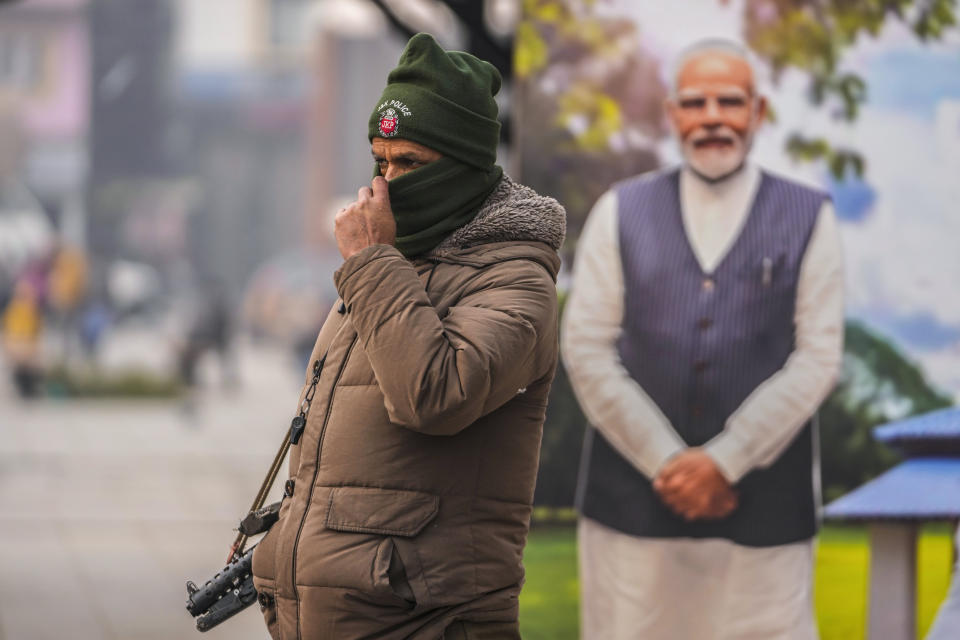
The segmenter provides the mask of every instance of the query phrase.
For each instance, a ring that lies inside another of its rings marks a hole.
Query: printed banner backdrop
[[[917,365],[942,402],[960,398],[960,49],[960,33],[909,8],[903,20],[892,14],[871,15],[841,8],[852,3],[821,3],[823,15],[777,0],[686,0],[680,4],[652,0],[527,1],[517,43],[519,169],[524,181],[561,199],[571,215],[570,253],[590,205],[616,179],[680,161],[661,106],[672,85],[672,59],[685,47],[702,38],[719,36],[747,42],[756,56],[761,91],[770,98],[775,118],[757,136],[751,158],[762,166],[830,191],[842,222],[847,284],[847,317],[893,347],[908,363]],[[917,411],[922,406],[903,393],[885,392],[880,381],[872,380],[874,407],[880,418],[894,419]],[[825,36],[817,21],[842,25]],[[832,73],[820,73],[824,60],[837,63]],[[857,363],[847,358],[845,375],[850,378]]]

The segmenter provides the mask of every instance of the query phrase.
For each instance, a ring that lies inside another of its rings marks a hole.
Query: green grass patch
[[[520,617],[522,634],[525,640],[577,640],[579,625],[579,588],[577,573],[575,529],[571,526],[533,527],[525,554],[527,581],[520,598]],[[819,539],[816,555],[815,600],[821,640],[862,640],[865,636],[869,560],[868,533],[864,527],[825,527]],[[952,554],[950,529],[945,525],[925,527],[920,539],[918,555],[918,637],[924,636],[948,587]]]
[[[56,367],[47,372],[45,382],[47,393],[54,397],[97,398],[171,399],[180,396],[184,390],[180,381],[174,377],[137,369],[107,372],[93,368],[71,369]]]
[[[524,556],[526,571],[526,582],[520,597],[520,613],[521,633],[524,640],[577,640],[579,633],[579,588],[576,553],[575,528],[571,526],[534,528],[531,532]]]

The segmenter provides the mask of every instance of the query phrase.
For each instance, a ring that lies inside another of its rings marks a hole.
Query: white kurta
[[[761,549],[740,546],[725,540],[669,540],[631,537],[584,519],[579,527],[584,640],[621,638],[722,640],[771,639],[809,640],[816,637],[812,611],[812,541]],[[617,195],[612,190],[601,197],[593,208],[579,240],[571,295],[564,314],[562,352],[571,382],[588,419],[625,458],[651,479],[668,459],[687,447],[672,425],[621,363],[616,345],[622,327],[624,288],[617,219]],[[768,466],[782,453],[832,388],[841,366],[843,329],[843,275],[839,236],[832,204],[823,204],[801,265],[795,313],[796,345],[783,368],[760,385],[727,420],[723,431],[703,447],[726,477],[735,483],[753,468]],[[684,168],[680,177],[680,202],[686,236],[704,272],[712,272],[736,240],[748,215],[761,178],[759,169],[749,164],[740,173],[718,184],[709,184]]]

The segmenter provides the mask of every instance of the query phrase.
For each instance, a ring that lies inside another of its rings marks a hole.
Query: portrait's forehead
[[[707,94],[716,94],[722,96],[749,98],[748,90],[740,85],[711,83],[710,85],[700,84],[679,89],[676,94],[679,99],[704,97]]]
[[[754,83],[753,71],[748,61],[740,57],[724,51],[702,51],[690,56],[684,60],[678,71],[676,88],[678,93],[688,89],[695,89],[709,86],[715,88],[720,86],[737,87],[744,91],[753,91]]]

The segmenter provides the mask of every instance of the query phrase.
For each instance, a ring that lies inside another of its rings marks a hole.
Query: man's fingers
[[[340,225],[344,224],[346,220],[350,217],[352,211],[356,203],[352,203],[352,204],[339,210],[335,216],[335,225]]]
[[[707,509],[705,511],[702,517],[710,519],[719,519],[727,517],[736,508],[736,504],[724,504],[720,505],[712,505]]]
[[[376,176],[372,182],[372,189],[371,193],[374,200],[389,200],[388,189],[388,184],[386,179],[381,176]]]
[[[662,483],[662,490],[669,492],[673,492],[681,490],[688,484],[689,476],[686,474],[681,472],[679,473],[674,473],[664,477]]]
[[[684,457],[685,457],[683,452],[672,457],[665,463],[663,465],[660,472],[663,476],[671,475],[683,466]]]
[[[373,198],[373,192],[370,187],[363,186],[359,189],[358,194],[358,201],[362,201]]]
[[[661,499],[669,506],[676,511],[684,511],[695,507],[699,502],[696,496],[682,493],[673,493],[669,494],[661,494]]]
[[[703,505],[697,504],[683,504],[675,507],[674,508],[677,513],[687,520],[693,520],[703,516],[704,509]]]
[[[654,479],[653,485],[655,489],[659,491],[666,487],[667,483],[671,481],[674,475],[669,466],[665,466]]]
[[[662,468],[657,476],[657,480],[662,483],[667,481],[670,477],[674,475],[675,471],[674,467],[670,462]]]

